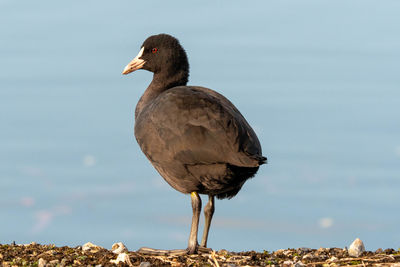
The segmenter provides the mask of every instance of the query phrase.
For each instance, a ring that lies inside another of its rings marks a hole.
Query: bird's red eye
[[[157,48],[153,48],[152,51],[153,55],[154,54],[158,52],[158,49]]]

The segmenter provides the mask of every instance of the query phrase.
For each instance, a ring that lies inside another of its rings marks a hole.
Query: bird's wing
[[[154,162],[170,161],[177,160],[186,165],[199,164],[227,163],[238,166],[254,167],[258,166],[262,157],[260,144],[256,135],[245,119],[231,102],[221,95],[209,89],[201,87],[190,87],[184,86],[171,89],[162,94],[145,109],[135,125],[135,135],[144,153]]]

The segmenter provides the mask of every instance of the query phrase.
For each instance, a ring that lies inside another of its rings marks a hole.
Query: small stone
[[[316,256],[311,253],[309,253],[305,255],[301,258],[304,260],[312,260],[316,258]]]
[[[118,265],[120,263],[124,263],[130,266],[133,266],[132,262],[130,260],[129,255],[125,253],[120,253],[122,254],[118,254],[118,256],[116,260],[110,260],[110,262],[115,264]]]
[[[280,250],[277,250],[273,253],[277,256],[284,255],[285,250],[283,249],[278,249]]]
[[[151,263],[149,262],[141,262],[139,266],[140,267],[151,267]]]
[[[27,244],[22,245],[26,247],[28,246],[32,246],[31,245],[33,246],[38,244],[36,242],[32,242],[28,244]]]
[[[350,246],[348,250],[348,252],[349,256],[353,257],[357,257],[361,256],[364,251],[365,253],[365,248],[363,242],[358,238],[356,238]]]
[[[380,254],[378,253],[383,253],[383,249],[382,248],[378,248],[375,252],[375,253]]]
[[[326,261],[330,262],[334,262],[338,260],[338,258],[334,256],[333,256]]]
[[[226,249],[222,249],[217,252],[217,253],[221,255],[227,255],[229,253]]]
[[[59,261],[60,260],[57,259],[53,260],[49,261],[49,262],[46,266],[50,265],[51,266],[55,266],[59,265]]]
[[[42,258],[41,257],[38,261],[38,267],[45,267],[45,266],[47,263],[47,261]]]
[[[304,254],[308,253],[312,251],[312,249],[305,247],[300,247],[302,248],[298,248],[297,250],[299,254]]]
[[[383,252],[388,255],[392,254],[396,251],[394,249],[390,248],[386,249],[383,251]]]
[[[288,250],[286,250],[282,253],[286,256],[288,256],[292,255],[292,251]]]
[[[293,266],[293,261],[288,260],[283,262],[283,266],[288,266],[286,267],[290,266]]]
[[[305,264],[299,261],[295,263],[294,266],[295,267],[302,267],[307,266]]]
[[[65,258],[63,258],[60,263],[60,266],[63,267],[67,265],[67,259]]]
[[[94,244],[90,242],[88,242],[86,243],[82,246],[82,251],[91,252],[91,253],[95,253],[103,249],[105,249],[101,247]]]
[[[117,242],[119,243],[114,243],[112,246],[112,252],[116,254],[125,253],[123,252],[128,252],[128,250],[125,245],[121,242]]]

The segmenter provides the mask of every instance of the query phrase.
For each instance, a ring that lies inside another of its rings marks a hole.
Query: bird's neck
[[[171,88],[178,86],[183,86],[187,84],[189,75],[188,71],[179,71],[174,73],[174,75],[168,75],[165,73],[154,73],[152,81],[141,97],[136,107],[135,114],[135,120],[143,109],[145,107],[153,100],[163,92]]]

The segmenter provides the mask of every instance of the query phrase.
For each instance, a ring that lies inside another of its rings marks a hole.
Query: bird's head
[[[184,71],[188,72],[189,66],[187,56],[185,51],[176,38],[166,34],[159,34],[148,37],[144,42],[138,54],[124,69],[122,73],[127,74],[139,69],[144,69],[153,72],[154,74],[163,73],[167,75],[170,75],[180,71]]]

